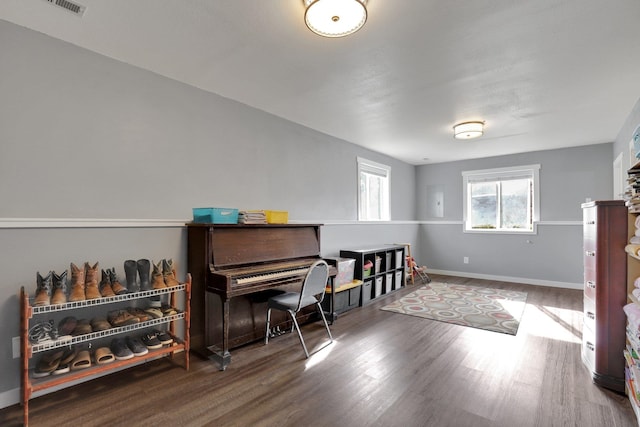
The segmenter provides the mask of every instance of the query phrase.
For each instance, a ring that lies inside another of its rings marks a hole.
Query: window
[[[534,226],[539,219],[539,174],[540,164],[524,166],[462,172],[463,177],[464,209],[464,230],[470,232],[501,232],[532,233],[536,232]]]
[[[391,167],[371,161],[359,157],[357,158],[358,170],[358,219],[362,221],[386,221],[390,220],[390,205],[389,200]]]

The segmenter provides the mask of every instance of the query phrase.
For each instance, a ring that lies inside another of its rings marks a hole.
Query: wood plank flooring
[[[335,341],[306,360],[296,335],[288,334],[275,338],[266,347],[260,342],[232,351],[232,363],[223,373],[211,362],[192,356],[190,372],[161,360],[34,399],[30,403],[30,425],[35,426],[152,426],[323,426],[546,427],[561,426],[598,427],[630,427],[638,425],[626,397],[595,386],[581,361],[582,295],[581,291],[433,275],[433,280],[470,284],[528,292],[528,300],[518,334],[513,336],[443,323],[380,310],[382,306],[411,291],[418,285],[412,285],[363,307],[341,315],[331,328]],[[321,323],[302,326],[308,348],[321,348],[327,338]],[[21,425],[21,407],[16,405],[0,411],[0,426]]]

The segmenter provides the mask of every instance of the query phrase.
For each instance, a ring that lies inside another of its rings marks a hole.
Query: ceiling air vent
[[[82,17],[87,7],[74,2],[66,0],[44,0],[51,4],[62,8],[78,16]]]

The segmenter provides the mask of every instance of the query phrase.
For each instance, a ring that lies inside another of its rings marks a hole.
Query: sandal
[[[35,378],[39,378],[47,376],[57,369],[60,364],[60,361],[64,353],[64,349],[59,349],[46,353],[41,357],[36,366],[31,377]]]
[[[106,364],[115,361],[115,357],[109,347],[99,347],[95,352],[95,359],[97,364]]]
[[[76,370],[88,368],[91,366],[91,358],[90,354],[88,350],[83,350],[78,352],[76,356],[73,360],[71,364],[71,370]]]

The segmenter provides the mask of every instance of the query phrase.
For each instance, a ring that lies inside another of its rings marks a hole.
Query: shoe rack
[[[84,379],[93,379],[135,365],[163,357],[173,358],[176,352],[184,352],[184,368],[189,370],[190,327],[191,275],[187,274],[186,282],[173,287],[143,291],[89,300],[72,302],[56,305],[34,306],[32,299],[22,286],[20,293],[21,315],[20,337],[21,341],[21,381],[22,389],[21,398],[23,406],[23,424],[28,426],[29,401],[35,393],[39,395],[73,385]],[[163,326],[168,325],[168,333],[173,337],[173,343],[158,349],[150,350],[147,354],[126,360],[116,360],[107,364],[94,364],[90,367],[58,375],[51,375],[41,378],[32,378],[30,372],[35,366],[35,362],[30,363],[36,355],[58,348],[62,348],[74,345],[85,346],[98,339],[138,332],[142,333],[144,329]],[[62,312],[72,315],[75,310],[90,307],[93,312],[106,314],[108,310],[118,303],[168,295],[169,303],[172,307],[177,307],[177,296],[184,293],[184,309],[173,315],[148,320],[131,325],[116,327],[101,331],[34,344],[29,341],[29,328],[38,321],[48,321],[47,315]],[[176,336],[176,324],[177,320],[183,320],[183,339]]]

